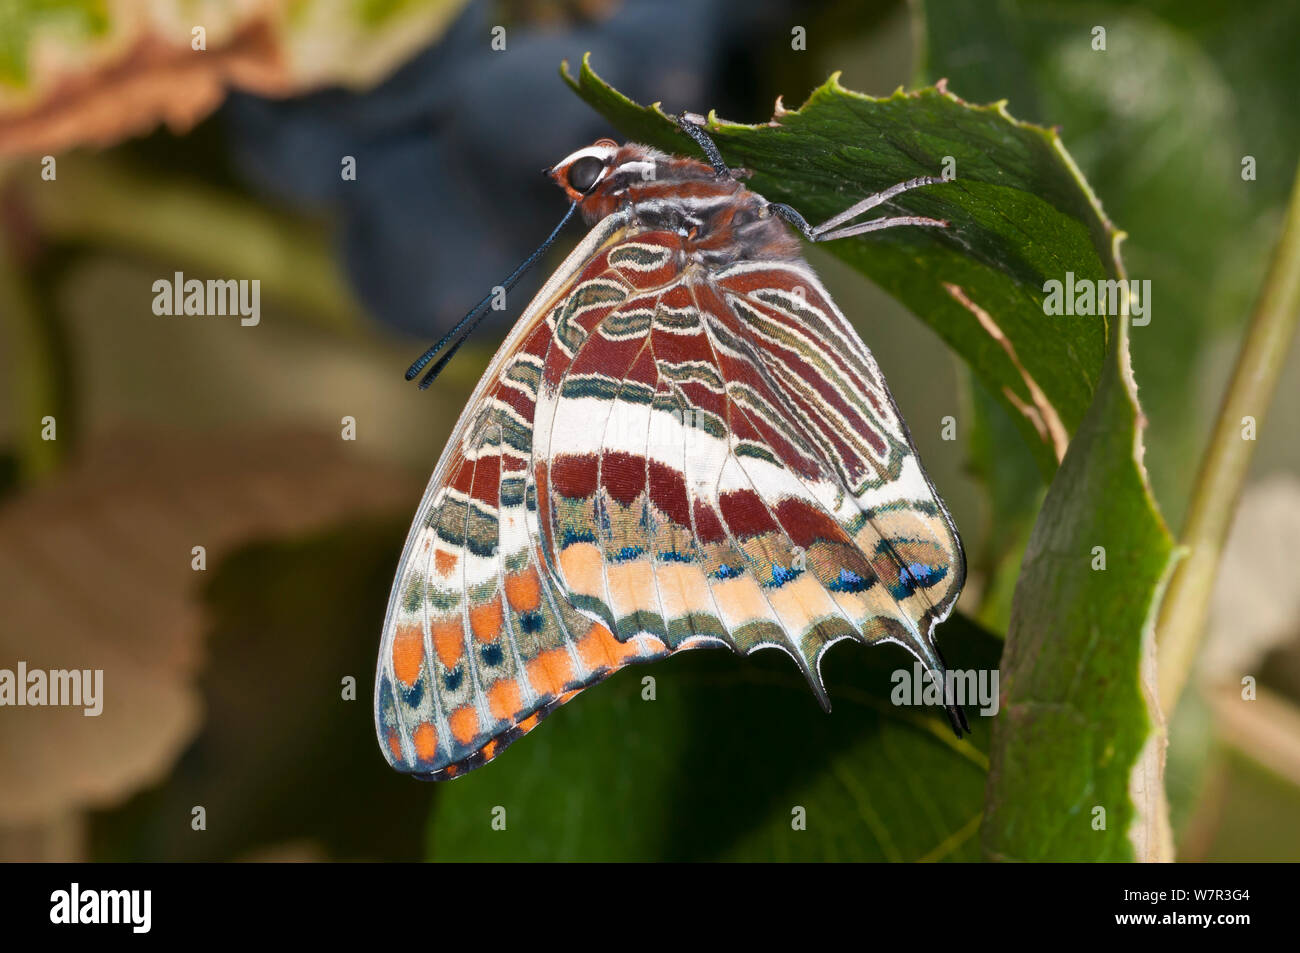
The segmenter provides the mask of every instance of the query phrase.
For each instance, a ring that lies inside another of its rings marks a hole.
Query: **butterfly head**
[[[590,226],[623,209],[639,228],[678,233],[683,239],[683,252],[709,264],[720,264],[746,257],[789,258],[798,256],[799,246],[782,221],[765,213],[766,200],[744,188],[740,181],[747,174],[740,170],[721,175],[708,163],[686,157],[672,156],[645,145],[602,139],[569,155],[547,172]]]
[[[596,192],[601,184],[607,180],[621,147],[611,139],[600,139],[596,143],[573,152],[547,171],[547,175],[555,181],[565,192],[570,201],[581,202]]]

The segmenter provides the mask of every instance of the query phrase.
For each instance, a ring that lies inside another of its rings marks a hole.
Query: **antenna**
[[[419,390],[427,389],[442,371],[464,342],[487,314],[487,305],[496,292],[494,288],[452,328],[415,360],[405,373],[405,380],[413,380],[449,342],[456,340],[453,345],[433,366],[419,382]],[[579,206],[579,202],[573,202],[559,223],[541,245],[524,260],[500,286],[508,291],[534,265],[553,243]]]

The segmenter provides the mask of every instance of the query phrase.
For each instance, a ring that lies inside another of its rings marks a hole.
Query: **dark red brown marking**
[[[629,506],[644,492],[646,484],[646,466],[644,457],[621,452],[613,452],[605,451],[601,461],[601,480],[610,497],[624,506]]]
[[[725,492],[719,495],[718,502],[721,516],[736,538],[743,539],[779,529],[763,500],[753,490],[739,490]]]
[[[597,474],[596,459],[589,455],[564,454],[556,457],[552,460],[550,482],[555,491],[564,496],[573,499],[587,498],[594,494],[597,484]]]
[[[648,463],[649,471],[649,488],[651,500],[657,508],[676,524],[684,526],[690,526],[690,506],[683,476],[679,470],[651,458]]]

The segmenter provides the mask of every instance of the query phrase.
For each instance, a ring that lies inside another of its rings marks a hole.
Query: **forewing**
[[[602,250],[617,243],[626,221],[611,215],[594,228],[533,300],[493,360],[457,424],[430,481],[402,555],[385,622],[376,677],[376,725],[383,751],[394,768],[434,779],[452,777],[492,758],[580,687],[611,668],[628,650],[558,595],[537,544],[536,487],[533,478],[533,423],[542,370],[556,340],[556,321],[572,311],[585,286],[604,269]]]

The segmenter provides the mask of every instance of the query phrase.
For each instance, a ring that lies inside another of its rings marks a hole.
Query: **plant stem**
[[[16,263],[6,236],[0,233],[0,313],[7,317],[7,333],[12,351],[0,365],[0,374],[8,374],[12,381],[14,451],[17,457],[19,481],[26,482],[36,480],[55,469],[73,432],[64,389],[61,384],[65,383],[57,339],[49,315],[42,314],[32,291]],[[42,439],[45,417],[53,418],[58,440]]]
[[[1254,451],[1255,440],[1244,438],[1245,417],[1253,417],[1256,434],[1262,425],[1300,315],[1300,173],[1298,169],[1285,219],[1283,230],[1254,311],[1195,484],[1181,542],[1188,553],[1175,570],[1156,622],[1160,700],[1164,712],[1171,714],[1185,684],[1204,635],[1205,621],[1218,567],[1219,558]]]

